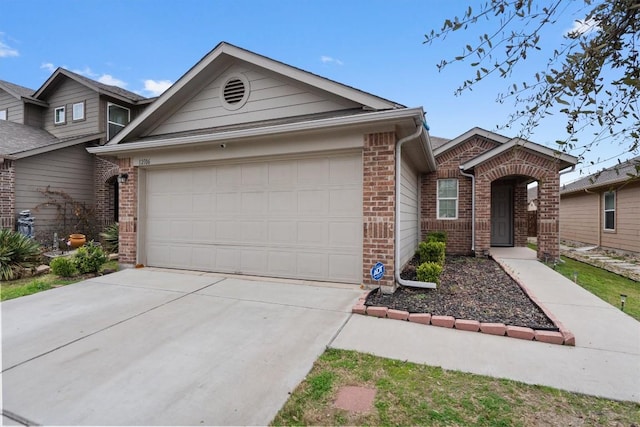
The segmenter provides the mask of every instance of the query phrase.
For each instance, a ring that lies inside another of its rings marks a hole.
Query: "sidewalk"
[[[576,347],[555,345],[399,321],[358,315],[353,315],[331,345],[335,348],[359,351],[393,359],[404,360],[450,369],[553,387],[570,391],[620,400],[640,402],[640,323],[616,308],[606,303],[535,259],[535,252],[526,248],[493,248],[492,253],[526,285],[544,306],[554,314],[576,337]]]

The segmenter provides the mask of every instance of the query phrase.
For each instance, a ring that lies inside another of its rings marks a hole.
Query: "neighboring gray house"
[[[117,219],[118,192],[117,181],[118,167],[107,158],[99,158],[85,151],[88,146],[102,145],[114,136],[149,104],[152,100],[117,87],[103,84],[59,67],[37,91],[0,80],[0,227],[15,228],[19,211],[29,209],[35,217],[36,239],[49,244],[54,231],[62,235],[74,232],[88,233],[94,237],[101,228]],[[83,219],[87,217],[93,218],[90,228]]]

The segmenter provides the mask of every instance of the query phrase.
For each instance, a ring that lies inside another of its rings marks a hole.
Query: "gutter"
[[[475,255],[475,210],[476,192],[475,175],[464,172],[462,166],[460,166],[460,173],[464,176],[471,178],[472,186],[472,230],[471,228],[472,235],[471,250]]]
[[[435,289],[438,284],[431,282],[425,282],[405,280],[400,277],[400,206],[401,174],[401,149],[403,144],[414,139],[419,138],[426,129],[426,123],[421,122],[414,133],[397,141],[396,146],[395,182],[395,210],[394,241],[395,245],[394,268],[395,281],[401,286],[410,287]]]

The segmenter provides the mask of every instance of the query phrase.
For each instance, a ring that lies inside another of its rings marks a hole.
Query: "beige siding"
[[[625,186],[616,192],[616,223],[614,232],[602,231],[601,246],[610,248],[619,249],[627,251],[640,252],[640,182],[634,184]],[[599,229],[603,229],[602,224]]]
[[[149,134],[154,135],[214,127],[317,113],[336,111],[357,107],[355,103],[341,99],[326,93],[322,93],[307,87],[302,84],[286,80],[281,76],[276,76],[265,70],[259,70],[236,65],[229,68],[226,72],[200,91],[190,100]],[[250,82],[250,94],[245,106],[232,112],[224,107],[220,97],[221,87],[227,77],[241,72]]]
[[[99,126],[99,105],[98,94],[85,86],[69,79],[63,79],[50,97],[46,100],[50,105],[43,113],[43,119],[44,129],[48,131],[59,138],[65,138],[90,134],[98,132]],[[85,101],[85,119],[76,122],[72,121],[72,107],[73,103]],[[65,105],[66,124],[54,125],[54,113],[55,109]]]
[[[63,232],[70,232],[71,221],[67,220],[67,230],[63,230],[64,222],[57,218],[58,213],[55,207],[42,206],[35,210],[40,205],[48,200],[39,190],[45,190],[49,185],[51,190],[57,191],[61,190],[68,194],[76,201],[84,203],[91,208],[94,203],[94,157],[86,151],[83,144],[22,159],[16,161],[16,213],[28,208],[36,218],[35,226],[37,238],[48,242],[54,231]]]
[[[0,110],[8,110],[7,120],[13,122],[24,124],[24,109],[23,102],[20,100],[15,98],[11,95],[5,91],[0,89]]]
[[[598,245],[598,233],[601,228],[599,210],[599,194],[580,193],[579,194],[562,196],[560,206],[560,233],[561,239],[586,243],[594,245]]]
[[[403,265],[412,258],[417,248],[419,237],[419,213],[418,175],[416,171],[408,161],[406,153],[402,157],[401,170],[400,207],[400,264]]]

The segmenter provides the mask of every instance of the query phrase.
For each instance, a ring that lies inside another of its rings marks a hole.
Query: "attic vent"
[[[242,107],[247,101],[249,94],[249,82],[243,74],[237,74],[239,75],[234,75],[227,78],[222,86],[222,91],[221,95],[224,107],[229,110],[236,110]]]

